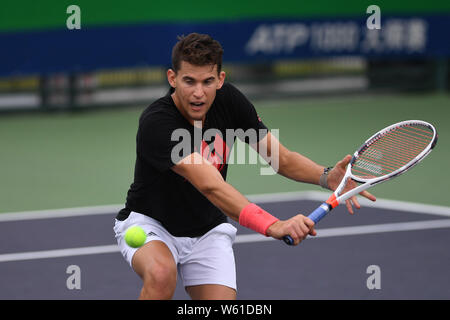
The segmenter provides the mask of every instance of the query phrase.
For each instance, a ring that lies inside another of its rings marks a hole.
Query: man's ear
[[[176,72],[174,70],[170,69],[168,69],[167,74],[167,78],[170,85],[174,88],[176,88]]]
[[[224,71],[221,71],[219,74],[219,79],[217,89],[219,89],[223,86],[225,79],[226,75]]]

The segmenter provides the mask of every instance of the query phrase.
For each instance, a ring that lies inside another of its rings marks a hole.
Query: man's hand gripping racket
[[[434,126],[426,122],[418,120],[410,120],[394,124],[378,132],[365,141],[363,145],[354,153],[349,164],[347,166],[345,174],[340,183],[328,200],[321,205],[308,216],[316,224],[334,208],[342,202],[351,198],[374,185],[388,180],[398,176],[411,168],[426,157],[436,145],[438,136]],[[288,234],[282,238],[286,244],[293,245],[294,241]],[[359,187],[356,183],[360,183]]]

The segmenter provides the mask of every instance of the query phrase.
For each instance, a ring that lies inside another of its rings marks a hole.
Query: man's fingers
[[[318,233],[314,230],[314,221],[302,215],[298,215],[294,217],[293,216],[291,223],[289,227],[289,233],[292,238],[294,241],[294,245],[298,245],[300,243],[309,235],[314,236]]]
[[[342,160],[337,163],[337,166],[340,167],[345,170],[346,167],[351,160],[351,155],[346,155]]]
[[[308,234],[313,236],[317,235],[316,231],[314,229],[315,222],[309,218],[304,216],[302,221],[306,229],[304,229],[305,231],[305,239],[307,234],[308,236]]]
[[[354,214],[352,206],[350,199],[348,199],[347,201],[346,199],[346,204],[347,210],[348,210],[350,214]]]
[[[294,240],[293,245],[298,245],[303,239],[299,236],[302,232],[300,227],[296,221],[290,221],[288,224],[286,229],[285,230],[286,234],[290,235],[290,237]]]
[[[309,228],[312,228],[315,224],[315,222],[311,219],[307,217],[305,217],[304,222]]]
[[[366,191],[363,191],[359,194],[361,195],[368,199],[372,201],[376,201],[376,197],[372,195],[372,194]]]
[[[351,197],[351,201],[356,208],[359,209],[361,208],[361,205],[359,203],[359,201],[358,201],[356,196],[352,196],[354,197]]]
[[[309,234],[310,230],[310,229],[306,224],[302,223],[301,222],[300,227],[302,233],[300,234],[304,237],[303,238],[307,236]]]

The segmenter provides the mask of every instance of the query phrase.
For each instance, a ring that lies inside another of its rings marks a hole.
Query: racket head
[[[391,125],[378,132],[365,141],[363,145],[355,152],[348,168],[351,174],[352,179],[358,182],[363,183],[369,182],[371,184],[377,183],[399,175],[405,172],[418,163],[428,155],[436,145],[438,136],[435,127],[427,122],[419,120],[407,120]]]

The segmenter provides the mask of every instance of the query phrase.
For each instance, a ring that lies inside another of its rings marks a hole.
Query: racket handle
[[[294,243],[294,241],[290,235],[287,235],[283,237],[283,241],[288,245],[293,245]]]
[[[324,217],[325,217],[328,212],[332,209],[330,205],[328,203],[324,203],[321,205],[311,213],[308,217],[309,218],[314,221],[315,225],[316,224]]]
[[[323,204],[313,211],[308,217],[309,218],[314,221],[316,225],[322,218],[326,216],[326,215],[332,208],[329,204],[325,203],[323,203]],[[283,237],[283,241],[288,245],[292,245],[295,243],[294,242],[291,236],[287,235]]]

